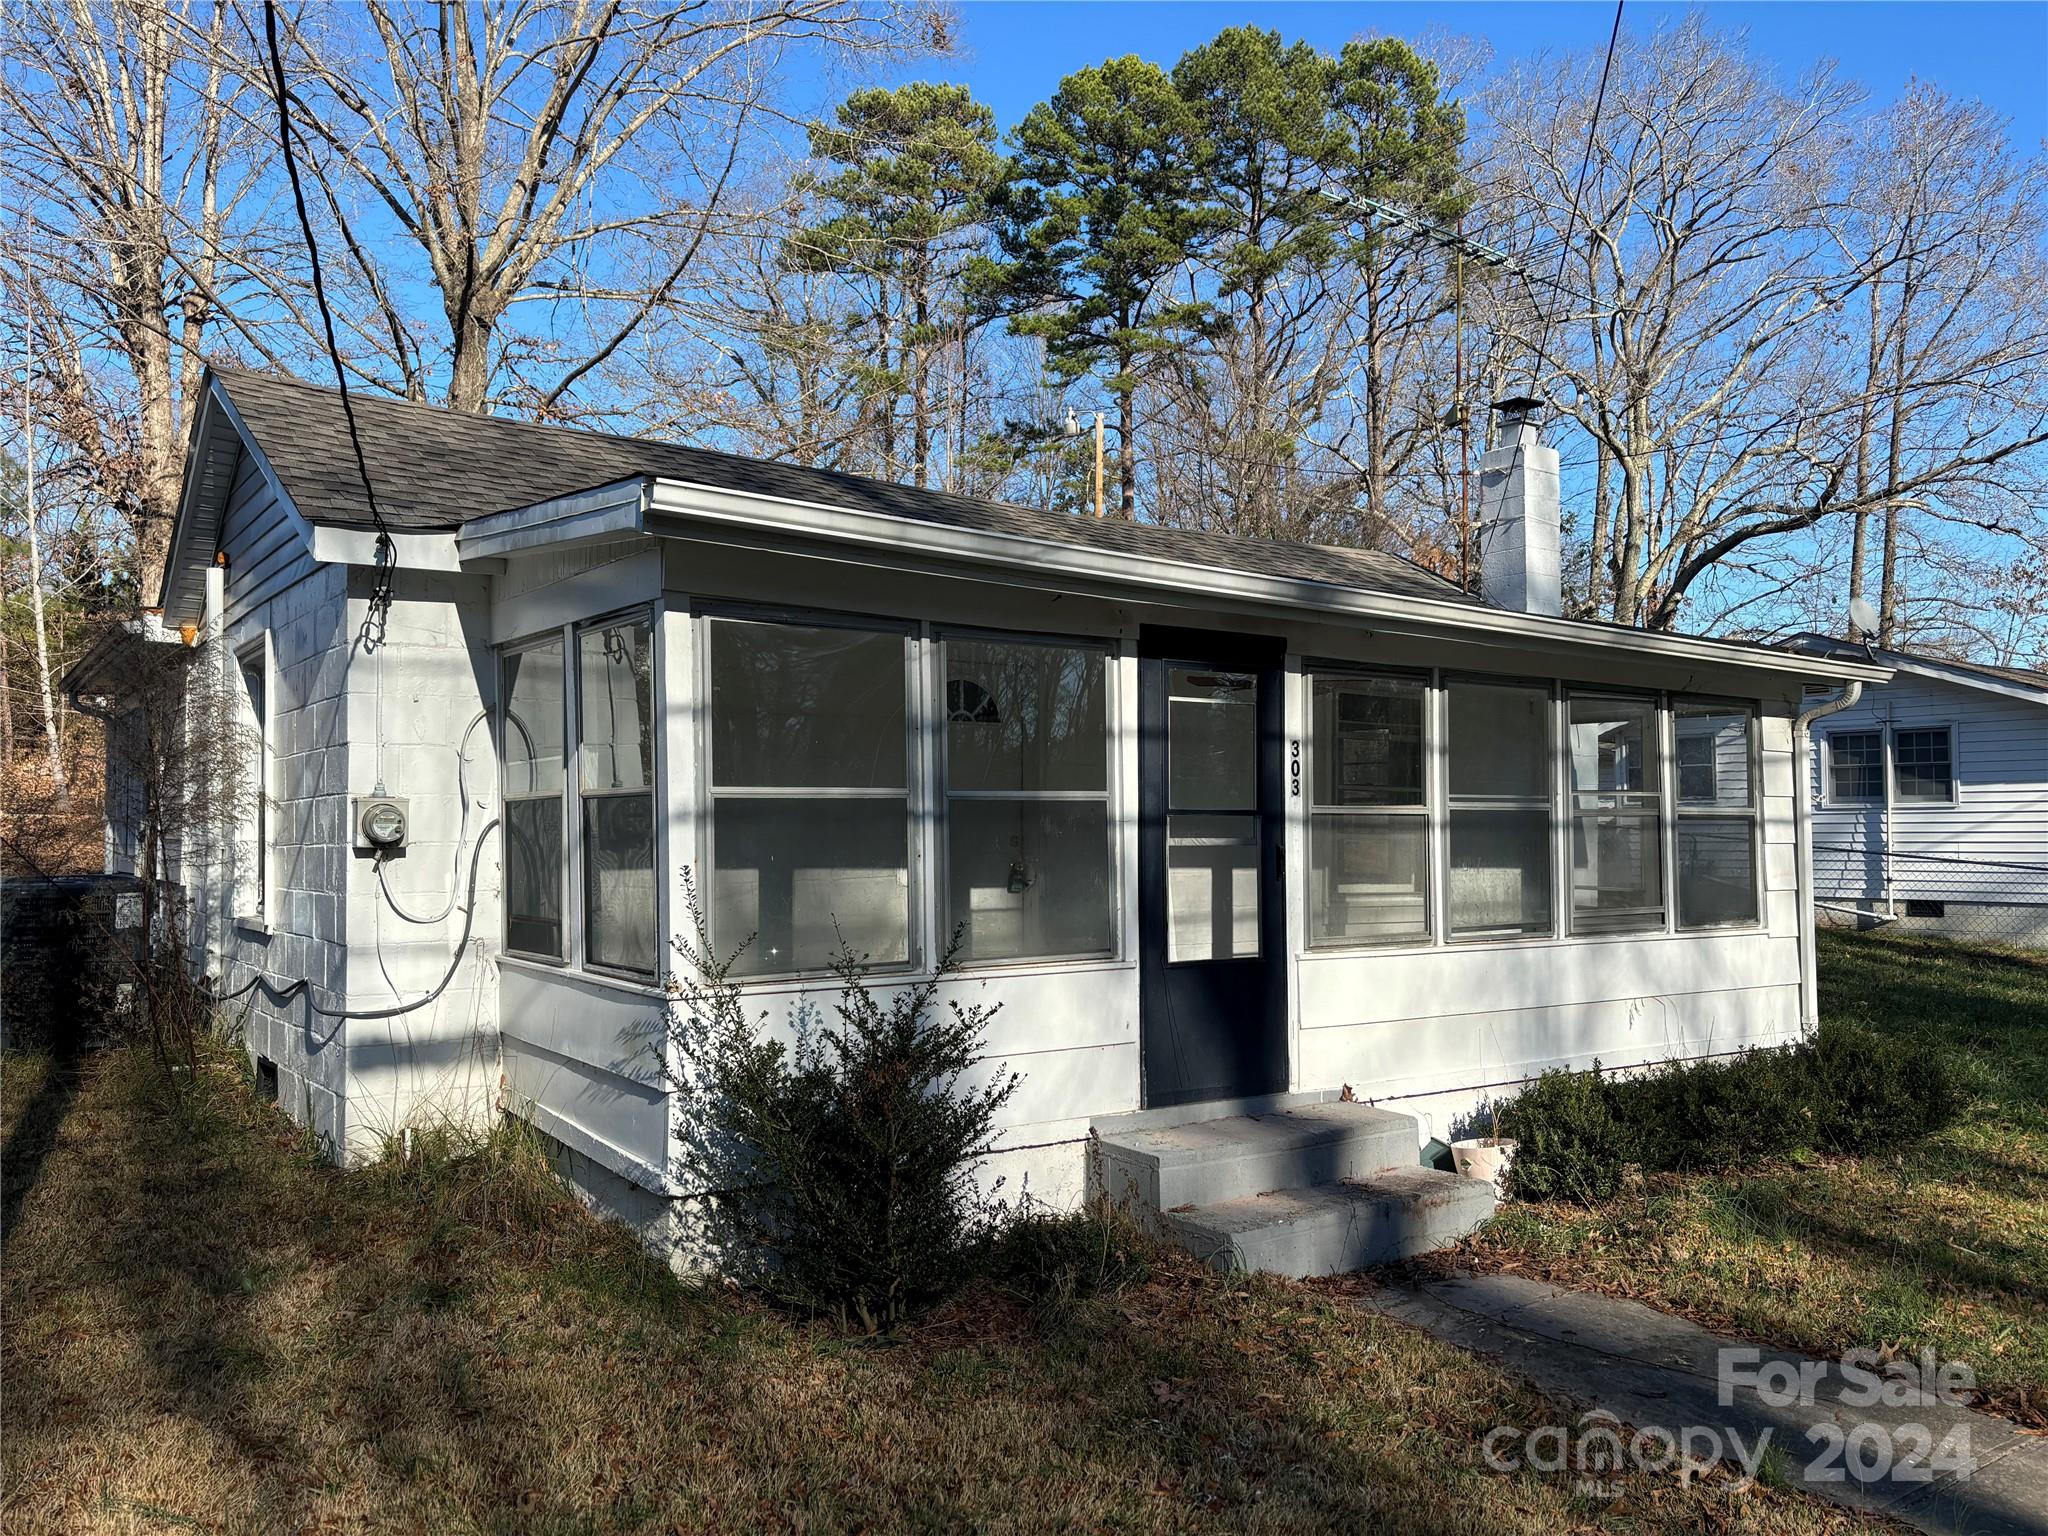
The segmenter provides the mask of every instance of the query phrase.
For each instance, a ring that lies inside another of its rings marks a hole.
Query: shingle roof
[[[1376,551],[1255,539],[1060,514],[671,443],[481,416],[352,392],[351,398],[379,508],[394,530],[451,530],[468,521],[627,479],[664,478],[921,522],[1070,544],[1200,566],[1326,583],[1377,592],[1471,601],[1455,585],[1400,557]],[[299,511],[314,523],[371,527],[338,392],[296,379],[219,368],[215,376]]]
[[[1918,663],[1969,673],[2048,692],[2048,670],[2003,666],[1958,659],[1931,653],[1871,646],[1812,633],[1801,633],[1781,642],[1784,648],[1855,660],[1866,653],[1908,664]]]

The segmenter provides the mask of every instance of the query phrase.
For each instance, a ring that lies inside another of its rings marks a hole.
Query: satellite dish
[[[1880,626],[1880,617],[1874,606],[1865,598],[1859,596],[1850,599],[1848,606],[1849,621],[1860,635],[1876,634]]]

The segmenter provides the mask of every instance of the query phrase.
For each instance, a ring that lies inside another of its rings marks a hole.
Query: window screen
[[[1547,686],[1453,679],[1445,688],[1448,733],[1447,892],[1451,938],[1511,937],[1552,932],[1552,698]]]
[[[1100,649],[1066,643],[956,638],[944,640],[947,935],[960,934],[962,960],[996,961],[1107,954],[1113,947],[1106,654]]]
[[[658,933],[654,819],[655,721],[651,622],[645,617],[586,626],[577,634],[579,731],[578,786],[582,817],[583,925],[584,958],[587,965],[650,975],[657,969]]]
[[[1655,700],[1574,694],[1569,701],[1569,758],[1572,871],[1571,929],[1575,933],[1605,933],[1660,928],[1664,925],[1658,711]]]
[[[1681,930],[1753,922],[1759,917],[1757,854],[1759,804],[1755,784],[1753,715],[1746,706],[1694,700],[1675,700],[1672,707],[1673,731],[1681,765],[1675,833],[1677,920]],[[1688,758],[1696,765],[1692,775],[1683,770]]]
[[[1312,681],[1309,942],[1326,946],[1411,942],[1429,937],[1428,820],[1424,751],[1427,690],[1420,678],[1318,676]]]
[[[907,734],[909,641],[901,632],[731,618],[707,619],[710,678],[711,918],[714,945],[724,954],[746,943],[733,974],[762,975],[827,969],[843,943],[878,967],[910,964],[910,827]]]
[[[564,958],[562,916],[566,703],[562,639],[556,637],[506,654],[502,659],[501,696],[504,702],[501,735],[505,852],[505,939],[507,950],[554,959]]]

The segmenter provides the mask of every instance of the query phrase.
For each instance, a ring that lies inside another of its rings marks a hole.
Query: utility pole
[[[1098,520],[1104,517],[1104,445],[1105,417],[1103,412],[1097,411],[1095,415],[1094,437],[1095,449],[1094,476],[1094,515]]]

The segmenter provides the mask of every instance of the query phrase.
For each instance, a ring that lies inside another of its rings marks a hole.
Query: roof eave
[[[1578,621],[1524,614],[1467,602],[1253,573],[1101,550],[1008,533],[962,528],[664,478],[635,478],[470,522],[457,539],[463,562],[599,540],[648,535],[699,536],[711,531],[724,542],[797,552],[859,555],[872,564],[980,575],[1028,571],[1035,584],[1103,595],[1195,598],[1424,636],[1453,634],[1565,653],[1610,652],[1623,645],[1634,655],[1821,681],[1882,681],[1893,675],[1886,665],[1806,656],[1745,643],[1632,631],[1622,634]]]
[[[1865,646],[1865,650],[1874,658],[1882,656],[1894,675],[1901,673],[1923,677],[1948,684],[2048,707],[2048,686],[2037,687],[2017,680],[1993,676],[1970,668],[1950,665],[1937,659],[1922,657],[1881,647]],[[1823,636],[1809,634],[1792,637],[1784,645],[1802,655],[1819,656],[1822,648],[1848,644]]]

